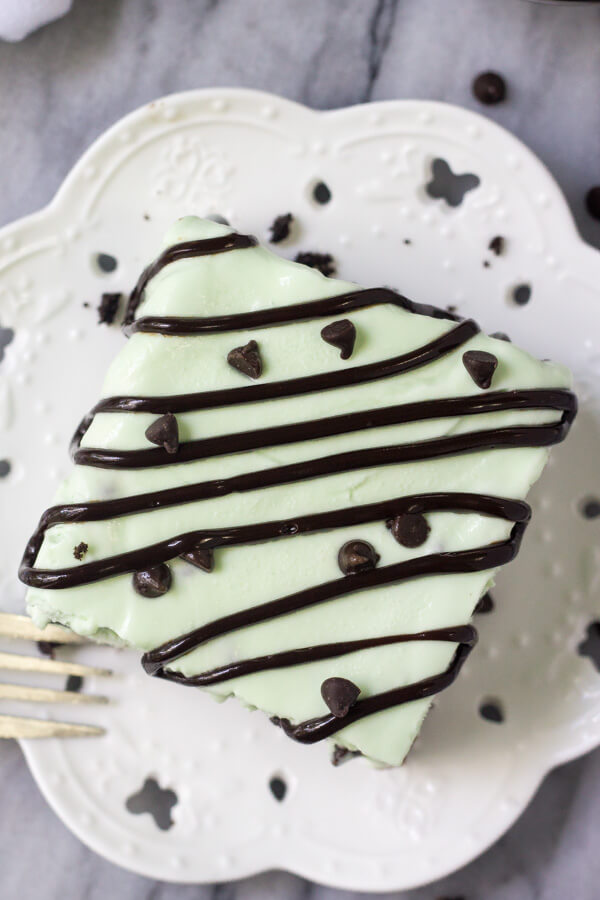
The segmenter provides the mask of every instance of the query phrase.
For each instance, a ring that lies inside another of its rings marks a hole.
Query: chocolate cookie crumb
[[[336,264],[331,254],[326,254],[308,251],[298,253],[295,258],[295,261],[302,264],[319,270],[324,275],[328,277],[336,273]]]
[[[54,652],[56,648],[60,646],[60,643],[42,640],[36,642],[39,650],[43,655],[48,657],[54,660]]]
[[[475,98],[485,105],[494,105],[503,101],[506,97],[507,89],[505,80],[500,74],[492,71],[487,71],[478,75],[474,80],[472,86],[472,91]]]
[[[104,323],[109,325],[113,323],[118,310],[121,294],[119,293],[104,293],[102,295],[100,303],[97,308],[99,317],[98,324]]]
[[[290,231],[290,227],[294,219],[293,215],[289,213],[276,217],[270,227],[271,234],[270,243],[278,243],[289,237]]]
[[[488,249],[493,252],[497,256],[502,255],[505,249],[505,239],[501,235],[497,235],[489,242]]]
[[[355,757],[362,756],[361,750],[352,751],[345,747],[336,744],[332,753],[331,762],[334,767],[337,767]]]
[[[73,551],[73,555],[79,562],[83,559],[89,548],[87,543],[82,541],[78,545],[74,547]]]

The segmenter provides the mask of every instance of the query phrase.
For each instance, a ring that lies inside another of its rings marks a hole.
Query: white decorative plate
[[[128,291],[175,216],[220,213],[242,230],[266,238],[273,217],[291,210],[299,223],[295,240],[281,251],[318,250],[334,254],[341,276],[369,285],[389,284],[422,303],[453,304],[491,331],[502,330],[538,356],[559,358],[576,372],[582,408],[569,442],[556,450],[534,501],[535,515],[519,560],[500,576],[494,613],[477,617],[482,639],[457,683],[442,697],[404,768],[377,772],[358,759],[333,770],[326,746],[296,746],[259,713],[249,713],[231,701],[220,707],[204,694],[145,677],[136,654],[92,647],[76,650],[76,658],[114,667],[115,678],[84,689],[108,692],[114,703],[86,715],[108,729],[103,739],[24,742],[24,750],[37,783],[58,815],[90,847],[122,866],[165,881],[219,882],[271,868],[284,868],[326,884],[369,891],[409,888],[435,879],[464,864],[498,838],[518,816],[549,769],[600,744],[600,677],[591,660],[576,652],[589,624],[599,615],[600,552],[596,548],[600,520],[582,515],[584,502],[599,496],[600,255],[578,239],[563,196],[540,162],[512,136],[483,118],[452,106],[420,102],[382,103],[322,114],[263,93],[210,89],[155,101],[118,123],[85,154],[48,208],[0,232],[0,324],[16,331],[0,369],[0,456],[12,469],[0,482],[3,521],[0,554],[3,604],[18,609],[23,593],[15,574],[24,544],[68,464],[67,442],[78,420],[95,402],[106,366],[124,340],[116,326],[97,325],[95,307],[103,291]],[[481,181],[455,208],[425,192],[434,157],[444,158],[456,174],[475,173]],[[163,830],[150,814],[134,814],[125,804],[149,776],[164,790]],[[481,718],[479,706],[490,699],[500,704],[506,718],[501,724]],[[317,203],[312,190],[322,180],[332,191],[329,203]],[[516,285],[531,286],[530,301],[520,307],[512,297]],[[116,258],[117,268],[106,274],[96,263],[99,252]],[[506,237],[506,251],[498,257],[487,246],[496,234]],[[288,788],[279,801],[268,786],[275,776]]]

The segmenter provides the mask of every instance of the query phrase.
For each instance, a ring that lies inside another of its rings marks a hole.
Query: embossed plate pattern
[[[286,868],[325,884],[372,891],[411,887],[433,880],[467,862],[500,836],[526,805],[547,770],[600,744],[600,677],[589,659],[576,652],[591,621],[598,617],[599,552],[595,547],[600,521],[581,514],[586,500],[600,496],[598,459],[599,369],[597,286],[600,282],[600,256],[578,238],[562,195],[540,162],[514,138],[485,119],[452,106],[420,102],[389,102],[321,114],[264,93],[212,89],[169,97],[138,110],[106,133],[79,162],[49,207],[0,231],[0,325],[15,330],[0,366],[0,468],[0,494],[5,515],[0,553],[3,605],[19,609],[23,593],[15,574],[24,542],[69,464],[66,448],[73,427],[97,397],[104,371],[123,339],[117,327],[95,324],[100,293],[129,289],[173,218],[185,214],[222,214],[242,230],[266,238],[273,217],[291,210],[298,218],[295,239],[279,246],[287,256],[310,249],[334,254],[341,276],[366,284],[388,284],[419,301],[454,305],[490,331],[502,330],[540,357],[555,357],[574,369],[582,408],[569,442],[556,450],[534,499],[535,514],[520,558],[500,576],[494,613],[479,618],[480,643],[455,686],[441,697],[405,767],[377,772],[358,760],[333,770],[327,746],[296,746],[258,713],[143,676],[136,654],[92,646],[76,651],[78,659],[111,665],[117,674],[107,686],[114,703],[88,715],[108,731],[98,740],[22,742],[31,770],[57,815],[90,847],[122,866],[158,879],[192,882],[222,881],[271,868]],[[481,182],[455,207],[425,191],[435,157],[445,159],[454,173],[477,175]],[[132,800],[148,776],[178,799],[158,824]],[[491,722],[478,714],[482,702],[499,703],[505,721]],[[487,246],[496,234],[506,237],[505,253],[497,257]],[[319,204],[313,189],[321,180],[331,189],[330,201]],[[115,257],[116,269],[103,272],[97,254]],[[279,800],[269,785],[275,777],[286,787]]]

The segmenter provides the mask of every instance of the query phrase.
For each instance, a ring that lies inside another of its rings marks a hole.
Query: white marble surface
[[[526,141],[548,165],[566,192],[583,235],[600,247],[600,225],[587,217],[582,200],[589,185],[600,182],[600,103],[600,10],[569,5],[555,8],[509,0],[231,0],[76,0],[71,14],[16,45],[0,44],[0,224],[46,204],[81,151],[114,120],[142,103],[166,92],[215,85],[241,85],[274,91],[323,109],[374,99],[420,97],[446,100],[478,108],[469,91],[472,76],[484,68],[495,68],[507,76],[510,92],[508,102],[487,112]],[[212,898],[243,900],[314,898],[321,900],[348,900],[355,895],[314,886],[288,874],[272,873],[231,885],[188,887],[160,884],[120,871],[92,854],[70,835],[46,806],[29,775],[16,745],[0,745],[0,785],[4,808],[0,821],[0,897],[47,900],[180,900]],[[597,900],[600,859],[595,849],[600,795],[600,751],[551,774],[525,814],[506,837],[476,862],[435,886],[389,896],[431,900],[456,897],[474,900]]]

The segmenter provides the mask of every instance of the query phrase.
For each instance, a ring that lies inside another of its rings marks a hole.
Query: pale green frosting
[[[149,601],[133,591],[130,575],[65,590],[28,590],[28,610],[39,625],[57,620],[88,636],[113,632],[116,640],[146,650],[222,616],[340,577],[336,553],[347,539],[363,539],[374,545],[384,565],[437,551],[473,548],[507,538],[511,523],[474,514],[428,514],[431,530],[426,544],[413,551],[398,545],[382,522],[215,551],[216,567],[209,575],[178,559],[170,563],[174,580],[168,594]],[[47,532],[35,566],[50,569],[76,565],[72,550],[81,540],[89,544],[86,563],[194,530],[276,520],[430,491],[465,491],[522,499],[543,469],[548,450],[528,448],[499,450],[350,472],[93,523],[56,525]],[[358,334],[352,357],[346,361],[318,335],[327,320],[319,319],[249,331],[186,337],[136,333],[124,346],[107,373],[101,396],[175,394],[244,386],[249,381],[226,362],[228,351],[255,338],[265,364],[260,383],[349,368],[399,355],[426,344],[455,326],[449,321],[418,315],[384,304],[350,313]],[[464,575],[436,576],[360,592],[214,639],[176,662],[172,668],[189,676],[234,661],[319,643],[467,624],[494,571]],[[436,362],[405,374],[355,386],[308,395],[177,415],[182,441],[422,400],[469,395],[478,391],[460,359],[466,349],[489,350],[499,358],[493,390],[570,386],[569,372],[559,365],[541,362],[508,343],[480,335]],[[520,423],[534,424],[557,420],[558,413],[528,411],[449,418],[370,430],[313,441],[144,470],[113,470],[76,466],[55,496],[56,503],[109,499],[214,479],[361,448],[382,446]],[[149,283],[139,315],[213,316],[281,306],[356,290],[356,285],[328,278],[258,247],[177,262],[166,267]],[[417,642],[367,650],[324,661],[237,678],[209,689],[219,696],[234,694],[245,704],[296,722],[328,713],[319,691],[323,679],[336,675],[352,679],[364,697],[439,673],[449,665],[456,645],[439,642]],[[376,762],[400,765],[417,734],[431,701],[423,700],[387,710],[346,727],[335,736],[336,743],[359,749]],[[150,447],[143,433],[155,415],[108,413],[96,415],[81,445],[125,450]],[[229,233],[231,228],[191,217],[176,222],[163,246]]]

